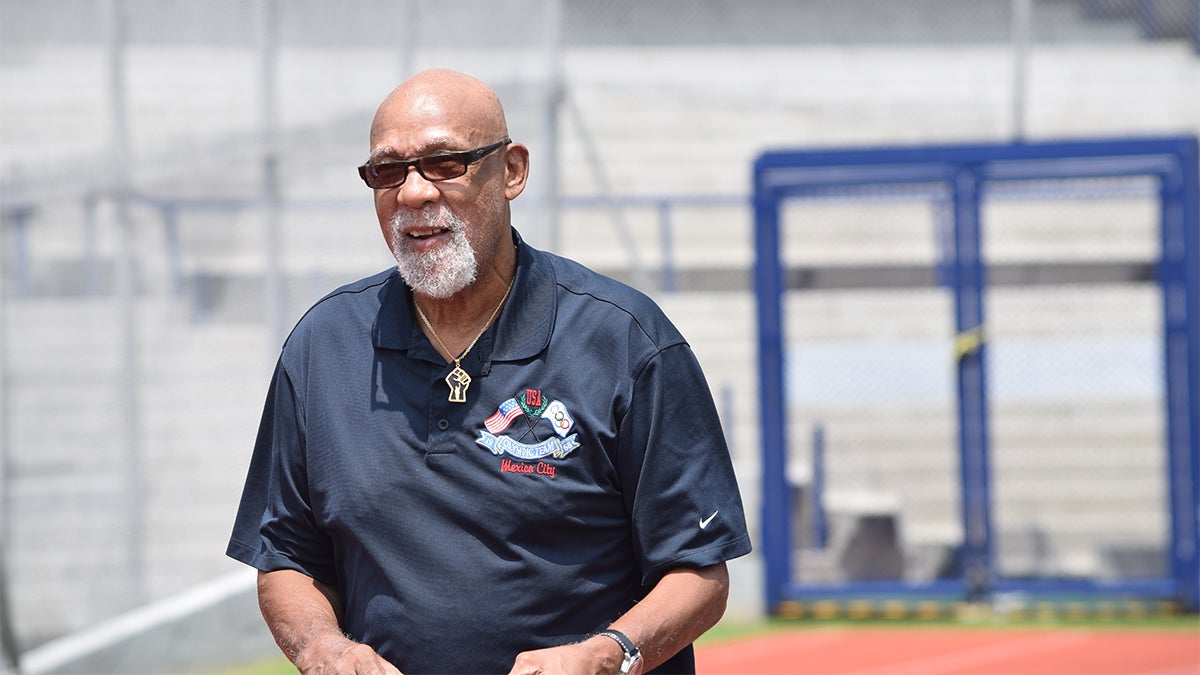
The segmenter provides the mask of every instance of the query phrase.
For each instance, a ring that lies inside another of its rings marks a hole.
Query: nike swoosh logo
[[[705,529],[709,525],[719,512],[720,511],[714,511],[714,513],[708,517],[699,521],[699,526],[701,530]]]

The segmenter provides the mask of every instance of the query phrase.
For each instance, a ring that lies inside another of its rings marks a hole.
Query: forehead
[[[454,104],[450,97],[426,92],[408,96],[397,96],[387,101],[379,110],[372,124],[370,139],[372,156],[387,155],[402,157],[415,157],[441,150],[459,150],[468,149],[476,134],[470,123],[470,118],[464,106]]]
[[[423,138],[411,135],[399,136],[392,139],[382,138],[377,142],[373,142],[369,156],[371,160],[392,158],[399,159],[412,159],[443,151],[457,151],[467,149],[457,138],[447,135],[433,135]]]
[[[379,129],[377,133],[373,132],[371,139],[370,157],[415,158],[441,151],[454,151],[470,149],[469,135],[443,126],[423,126],[415,125],[390,127]]]

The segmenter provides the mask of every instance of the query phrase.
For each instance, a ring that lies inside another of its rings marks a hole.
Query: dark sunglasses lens
[[[421,174],[427,179],[435,181],[455,178],[465,174],[467,167],[465,153],[454,153],[456,154],[437,155],[424,158],[420,161]]]
[[[383,163],[385,164],[369,165],[367,172],[367,181],[370,187],[375,188],[391,187],[403,183],[406,177],[408,166],[403,163]]]

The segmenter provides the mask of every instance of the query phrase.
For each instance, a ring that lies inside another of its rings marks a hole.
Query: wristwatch
[[[641,657],[640,651],[634,643],[625,635],[619,631],[612,628],[600,631],[594,635],[608,637],[616,641],[620,646],[624,654],[624,658],[619,671],[623,675],[627,675],[632,672],[635,665],[640,661]]]

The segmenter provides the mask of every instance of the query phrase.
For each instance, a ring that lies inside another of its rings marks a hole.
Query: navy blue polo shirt
[[[518,269],[510,297],[496,322],[461,362],[472,378],[464,403],[448,402],[447,365],[413,318],[411,293],[394,269],[343,287],[311,307],[285,343],[268,396],[228,554],[262,571],[294,569],[341,590],[344,606],[343,629],[405,672],[506,673],[519,651],[571,643],[611,624],[672,568],[709,566],[746,554],[751,548],[735,476],[709,388],[689,345],[656,305],[642,294],[566,259],[528,247],[513,233],[518,245]],[[662,671],[694,668],[690,646]]]

